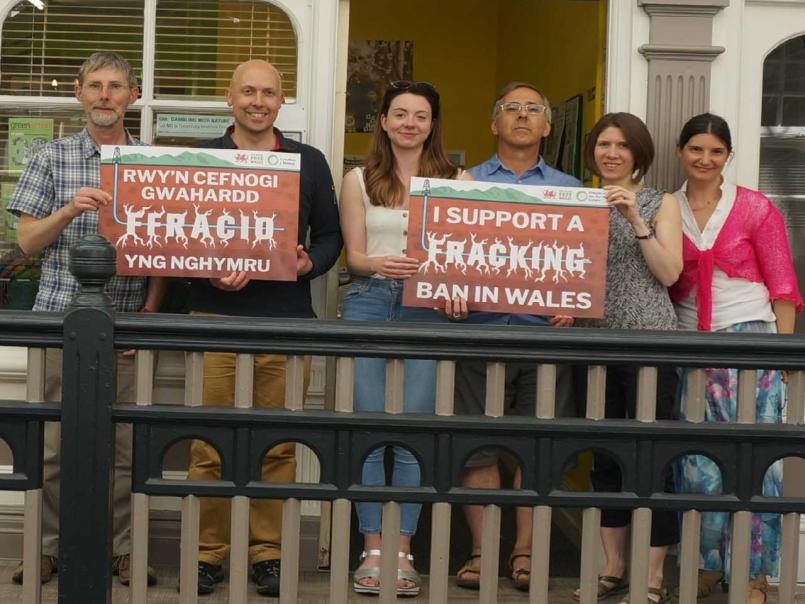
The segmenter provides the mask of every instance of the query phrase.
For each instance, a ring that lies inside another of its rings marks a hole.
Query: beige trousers
[[[113,539],[112,550],[114,556],[130,553],[131,479],[132,447],[132,426],[128,424],[116,424],[113,495],[112,507],[113,513]],[[60,441],[60,422],[46,422],[44,436],[42,546],[42,555],[58,556],[60,467],[59,463]],[[62,369],[63,353],[61,349],[48,349],[46,353],[45,384],[45,401],[56,402],[61,401]],[[126,357],[117,355],[117,402],[135,402],[135,369],[134,356]]]
[[[280,559],[283,500],[267,499],[252,499],[250,510],[249,563],[253,564],[267,560]],[[214,565],[220,565],[229,553],[231,514],[230,500],[226,498],[200,498],[199,560]],[[204,406],[213,407],[234,406],[236,357],[234,353],[209,352],[204,354],[204,383],[202,401]],[[253,407],[258,408],[283,408],[285,401],[286,355],[259,354],[254,356],[254,370]],[[267,482],[295,483],[295,444],[283,443],[268,451],[262,462],[262,479]],[[205,441],[194,440],[191,447],[188,480],[219,480],[221,473],[221,463],[217,451]],[[309,386],[310,357],[304,357],[304,391]]]

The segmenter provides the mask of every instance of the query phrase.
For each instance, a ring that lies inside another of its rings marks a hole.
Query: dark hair
[[[721,140],[726,146],[728,153],[732,152],[732,143],[730,129],[725,119],[717,115],[709,113],[704,113],[691,118],[685,123],[679,136],[678,145],[680,149],[684,147],[692,137],[701,134],[712,134]]]
[[[644,122],[633,114],[622,112],[605,114],[593,127],[587,137],[584,153],[585,164],[588,169],[596,175],[600,176],[595,159],[595,149],[598,139],[603,131],[610,127],[618,128],[622,133],[628,147],[632,154],[634,161],[635,181],[639,181],[646,173],[652,164],[655,154],[654,145],[650,134]]]
[[[504,86],[499,92],[492,106],[492,119],[494,120],[499,113],[499,105],[501,100],[512,91],[521,88],[525,88],[534,91],[541,97],[542,101],[546,108],[544,116],[549,123],[552,122],[552,115],[550,103],[546,95],[544,94],[532,84],[520,81],[511,81]]]
[[[391,84],[384,94],[379,114],[383,116],[387,115],[392,101],[401,94],[408,93],[423,97],[427,100],[431,108],[432,124],[431,131],[424,144],[419,163],[418,177],[453,178],[457,171],[455,166],[449,161],[443,147],[442,138],[439,94],[432,85],[426,82],[400,80]],[[381,120],[377,119],[364,171],[364,178],[367,195],[374,206],[395,207],[404,201],[406,186],[396,174],[395,159],[388,135],[381,125]]]

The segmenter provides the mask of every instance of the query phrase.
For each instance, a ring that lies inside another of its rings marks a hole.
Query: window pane
[[[265,59],[275,65],[282,74],[285,96],[291,98],[296,96],[296,75],[297,56],[295,32],[288,16],[276,6],[260,0],[237,1],[231,0],[158,0],[156,23],[155,97],[162,98],[222,99],[232,73],[237,64],[250,59]]]
[[[763,94],[779,94],[782,81],[783,63],[781,62],[771,61],[767,60],[764,64],[763,75]]]
[[[805,97],[784,97],[783,102],[783,109],[782,126],[805,126]]]
[[[805,36],[800,36],[789,41],[783,45],[785,49],[785,55],[788,60],[805,60]]]
[[[779,97],[775,96],[763,96],[762,100],[761,126],[779,126],[777,116],[779,101],[778,102]]]
[[[72,96],[74,79],[82,62],[93,52],[105,50],[118,52],[130,62],[137,73],[141,73],[143,33],[143,0],[105,0],[89,2],[76,2],[72,0],[47,0],[44,10],[38,10],[30,2],[20,2],[9,13],[3,25],[0,67],[0,95]]]
[[[784,77],[784,93],[805,93],[805,61],[801,62],[788,62],[785,64]]]
[[[16,218],[5,209],[13,194],[16,183],[30,156],[39,145],[49,140],[76,133],[84,127],[84,116],[77,102],[75,109],[0,109],[0,308],[31,309],[38,287],[40,259],[27,257],[17,247]],[[140,112],[129,112],[126,116],[126,125],[133,136],[138,136]]]

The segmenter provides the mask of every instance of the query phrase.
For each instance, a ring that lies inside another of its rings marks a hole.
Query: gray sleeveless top
[[[605,312],[605,318],[594,323],[600,327],[627,329],[649,329],[672,330],[677,328],[677,318],[667,290],[652,274],[642,254],[639,241],[635,237],[633,229],[617,209],[611,209],[609,223],[610,231],[609,238]],[[636,195],[639,212],[647,225],[652,225],[662,202],[663,193],[654,189],[644,187]]]

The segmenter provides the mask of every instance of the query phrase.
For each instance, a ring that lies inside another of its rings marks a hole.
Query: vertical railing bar
[[[732,519],[731,564],[731,574],[729,604],[742,604],[746,602],[748,595],[748,586],[750,563],[752,513],[748,511],[734,512]],[[738,371],[738,399],[737,422],[741,424],[754,424],[756,417],[756,405],[757,371],[753,369],[744,369]],[[745,459],[738,462],[745,463]]]
[[[680,572],[680,602],[696,602],[698,588],[698,580],[701,519],[701,513],[696,510],[683,511],[682,522]],[[697,423],[704,421],[705,413],[705,401],[706,375],[705,370],[701,368],[686,370],[687,382],[685,415],[688,422]]]
[[[441,604],[448,601],[448,586],[451,518],[452,508],[450,504],[442,502],[432,504],[432,527],[431,550],[429,577],[429,603],[434,604]]]
[[[448,601],[448,587],[450,540],[451,535],[450,530],[452,507],[449,503],[440,502],[432,504],[432,529],[429,577],[429,600],[431,604],[441,604]],[[439,416],[449,416],[453,415],[454,394],[455,362],[448,360],[437,361],[435,414]]]
[[[233,496],[231,503],[230,553],[229,574],[229,602],[246,602],[248,598],[249,550],[249,532],[250,498],[243,496]],[[254,361],[254,355],[250,354],[238,353],[235,357],[235,380],[234,403],[235,408],[247,409],[253,407]]]
[[[379,600],[380,604],[389,604],[397,601],[397,584],[398,556],[400,536],[400,505],[396,502],[390,502],[383,503],[382,513],[381,536],[382,534],[381,557],[380,591]]]
[[[598,557],[600,537],[600,526],[601,512],[599,508],[585,508],[582,517],[582,534],[580,580],[580,604],[595,604],[597,600],[598,570]],[[596,420],[604,419],[605,410],[606,366],[587,366],[587,385],[586,418]]]
[[[41,566],[40,562],[42,554],[42,524],[43,492],[41,488],[27,490],[25,496],[23,528],[23,585],[22,596],[24,604],[41,604]],[[28,348],[27,356],[26,400],[32,404],[44,402],[45,398],[45,382],[46,350],[42,348]]]
[[[335,411],[351,413],[353,409],[354,393],[354,379],[355,359],[351,357],[339,357],[336,362]]]
[[[334,500],[332,507],[332,553],[331,557],[329,602],[341,604],[349,601],[349,550],[351,514],[351,504],[349,500],[341,498]]]
[[[288,498],[283,502],[282,521],[282,538],[280,586],[280,604],[295,604],[298,600],[299,566],[301,506],[300,500],[293,498]]]
[[[506,370],[505,363],[497,362],[488,362],[486,369],[486,381],[485,414],[488,417],[500,417],[504,415],[505,374]]]
[[[580,604],[597,604],[598,568],[598,557],[600,534],[600,526],[601,512],[599,508],[584,508],[582,522],[582,532],[580,580]],[[588,412],[590,408],[588,403]]]
[[[782,515],[782,535],[779,590],[778,597],[778,602],[794,602],[796,597],[797,583],[798,578],[800,530],[801,515],[795,512]],[[805,421],[803,406],[805,402],[805,371],[793,371],[788,373],[788,393],[786,413],[786,424],[802,426]]]
[[[282,523],[282,535],[280,589],[280,604],[296,604],[298,597],[300,537],[301,507],[301,500],[294,498],[288,498],[283,502]],[[304,391],[305,361],[304,356],[298,355],[287,356],[286,365],[286,375],[285,408],[293,411],[302,411],[304,404]]]
[[[606,374],[606,366],[589,366],[587,374],[587,390],[586,413],[586,418],[598,420],[604,418],[605,412],[605,396]]]
[[[696,602],[698,587],[698,580],[701,519],[701,513],[696,510],[688,510],[683,513],[682,521],[679,602]]]
[[[132,504],[131,537],[132,544],[131,555],[131,573],[130,582],[131,604],[146,604],[147,598],[148,541],[149,537],[149,496],[142,493],[132,493]],[[147,406],[153,404],[155,352],[150,350],[137,350],[135,360],[135,400],[137,405]]]
[[[533,510],[532,529],[532,542],[530,594],[530,602],[537,604],[549,604],[549,598],[550,545],[551,535],[552,510],[550,506],[535,506]]]
[[[436,388],[435,411],[436,415],[445,416],[453,415],[454,397],[455,369],[455,362],[448,360],[442,360],[437,362]]]
[[[197,600],[198,578],[197,564],[198,560],[199,543],[200,503],[199,497],[189,494],[182,499],[181,510],[180,567],[180,593],[179,600],[180,604],[195,604]],[[190,352],[186,354],[185,406],[194,407],[202,405],[204,366],[204,352]]]
[[[538,376],[537,380],[536,407],[536,417],[543,419],[553,419],[555,416],[556,366],[551,364],[539,364],[537,371]]]
[[[778,602],[795,602],[797,589],[798,557],[798,553],[800,542],[800,513],[793,512],[782,515],[782,535],[779,585],[778,590]]]
[[[548,595],[550,564],[550,544],[552,509],[548,506],[534,506],[532,513],[532,546],[530,584],[530,601],[539,604],[549,604]],[[538,419],[551,419],[555,418],[556,366],[551,364],[539,364],[537,370],[536,415]]]
[[[330,564],[330,602],[347,602],[350,584],[349,577],[349,561],[350,549],[349,530],[351,519],[351,502],[346,499],[337,499],[332,503],[331,521],[330,526],[324,527],[320,530],[332,530]],[[336,379],[334,408],[336,412],[352,413],[354,404],[354,383],[355,359],[351,357],[339,357],[336,361]]]
[[[501,509],[498,505],[490,504],[483,507],[482,526],[480,588],[479,600],[481,604],[493,604],[497,603],[500,539]],[[489,389],[489,381],[486,388]]]
[[[397,414],[403,412],[404,359],[387,359],[386,364],[385,405],[385,412]]]
[[[633,511],[631,526],[630,601],[641,602],[648,599],[649,550],[650,546],[652,512],[649,508],[638,508]],[[637,398],[635,419],[639,421],[649,423],[654,421],[656,417],[656,400],[657,378],[658,372],[656,367],[640,367],[638,371]]]
[[[179,600],[180,604],[197,604],[198,579],[197,566],[199,542],[200,502],[199,498],[193,495],[189,495],[182,498],[181,512],[180,559],[180,571]]]
[[[305,361],[304,356],[299,355],[287,356],[286,369],[285,409],[293,411],[299,411],[303,410],[304,404],[304,393]]]
[[[500,540],[501,508],[496,505],[489,504],[484,506],[482,513],[482,523],[480,589],[480,603],[485,604],[492,604],[497,602],[498,581],[498,567]],[[490,417],[500,417],[504,415],[505,384],[506,364],[501,362],[487,362],[486,371],[485,416]]]

